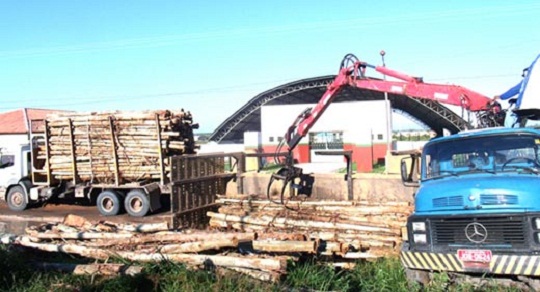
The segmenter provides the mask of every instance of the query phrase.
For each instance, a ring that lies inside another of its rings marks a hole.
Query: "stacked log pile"
[[[217,213],[209,212],[210,219],[210,226],[222,229],[231,229],[248,232],[257,232],[260,240],[263,236],[271,236],[275,233],[284,238],[288,237],[288,241],[254,242],[254,249],[279,252],[317,252],[323,255],[339,256],[346,259],[370,259],[397,254],[402,242],[402,231],[406,223],[407,218],[412,212],[413,207],[406,203],[395,202],[381,203],[337,201],[288,201],[285,206],[275,202],[251,197],[247,199],[221,198],[216,201],[222,204]]]
[[[194,267],[208,267],[232,270],[246,274],[261,280],[272,281],[278,280],[286,271],[287,262],[291,257],[284,255],[249,254],[245,255],[236,252],[241,244],[249,244],[256,238],[256,234],[251,232],[220,232],[187,230],[182,232],[169,230],[167,223],[142,224],[138,225],[120,224],[104,221],[93,224],[82,217],[73,215],[67,215],[62,223],[48,224],[26,228],[26,234],[19,236],[6,235],[0,236],[2,243],[17,245],[48,252],[63,253],[71,254],[106,262],[110,259],[119,258],[131,261],[142,262],[150,262],[169,261],[181,263]],[[97,263],[93,265],[78,266],[77,269],[83,273],[99,272],[109,272],[119,270],[119,266],[113,266]],[[58,270],[65,270],[66,266],[55,263],[43,263],[41,267],[52,267]],[[66,267],[76,272],[75,267]]]
[[[96,183],[127,183],[151,179],[160,179],[162,168],[166,171],[169,156],[195,153],[195,145],[193,137],[193,119],[191,113],[182,111],[165,111],[77,113],[65,113],[49,115],[46,120],[47,124],[48,145],[42,142],[38,151],[38,158],[46,159],[48,150],[50,168],[55,179],[62,180],[92,181]]]
[[[173,261],[196,267],[209,267],[237,271],[261,280],[276,281],[287,272],[287,261],[296,260],[301,256],[314,256],[323,263],[342,268],[353,268],[357,259],[373,259],[396,254],[401,243],[401,233],[407,217],[412,211],[412,207],[404,203],[392,203],[376,204],[365,202],[321,201],[290,201],[285,205],[255,198],[244,199],[220,198],[221,206],[218,213],[209,212],[211,230],[170,231],[167,223],[134,225],[113,223],[104,221],[94,224],[79,216],[68,215],[62,223],[49,224],[27,228],[24,236],[0,236],[1,242],[49,252],[68,253],[107,262],[111,257],[140,262]],[[90,266],[76,267],[83,273],[123,270],[116,266],[104,266],[101,262]],[[56,265],[45,264],[49,267]]]

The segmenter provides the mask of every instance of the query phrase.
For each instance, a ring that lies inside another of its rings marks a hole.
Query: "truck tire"
[[[135,217],[142,217],[146,215],[149,211],[150,207],[150,202],[146,194],[142,190],[136,189],[128,193],[124,202],[124,206],[128,214]]]
[[[23,188],[23,187],[18,185],[11,188],[10,189],[7,195],[7,196],[6,200],[9,208],[14,211],[22,211],[26,209],[28,205],[28,203],[25,192]]]
[[[99,194],[96,203],[97,207],[100,213],[105,216],[114,216],[120,214],[121,204],[121,198],[116,192],[112,191],[104,191]]]

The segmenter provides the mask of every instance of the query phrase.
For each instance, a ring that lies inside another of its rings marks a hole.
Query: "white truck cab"
[[[30,145],[21,145],[14,148],[0,148],[0,198],[6,201],[10,209],[15,210],[24,210],[28,204],[28,193],[31,186],[30,170],[31,164]]]

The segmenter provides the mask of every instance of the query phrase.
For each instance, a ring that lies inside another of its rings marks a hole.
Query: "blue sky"
[[[3,0],[0,4],[0,112],[22,107],[51,108],[91,111],[184,108],[192,111],[203,132],[210,132],[255,95],[278,85],[304,78],[337,73],[340,61],[346,53],[355,53],[362,61],[381,65],[379,50],[385,49],[387,67],[417,76],[423,76],[426,82],[459,84],[490,96],[500,93],[520,81],[520,72],[540,53],[540,2],[534,1],[255,1],[47,1],[40,0],[27,1]]]

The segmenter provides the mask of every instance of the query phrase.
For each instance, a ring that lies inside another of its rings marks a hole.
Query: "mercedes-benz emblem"
[[[480,243],[484,242],[487,238],[488,234],[487,230],[485,226],[479,223],[475,222],[468,224],[465,228],[465,234],[468,240],[474,243]]]

